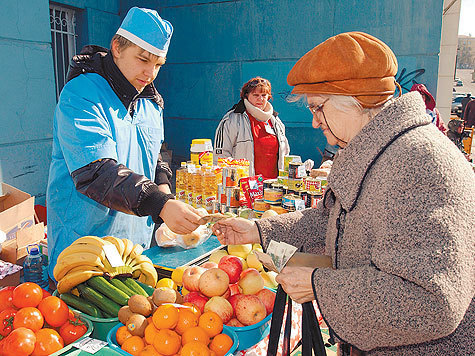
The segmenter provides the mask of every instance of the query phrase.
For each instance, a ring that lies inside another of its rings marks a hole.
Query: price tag
[[[296,211],[303,210],[305,209],[305,204],[304,200],[300,199],[296,200],[295,201],[295,205]]]
[[[86,337],[81,340],[72,344],[72,346],[89,353],[94,354],[108,344],[107,343],[107,342],[96,339],[90,338],[91,337]]]
[[[103,249],[108,260],[112,267],[117,267],[124,266],[124,262],[115,245],[111,244],[109,245],[105,245],[104,244]]]

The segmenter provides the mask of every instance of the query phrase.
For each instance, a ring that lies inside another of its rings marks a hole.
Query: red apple
[[[240,294],[241,292],[237,283],[233,284],[230,284],[229,286],[230,294],[231,296],[236,294]]]
[[[210,261],[208,261],[206,262],[201,265],[200,266],[207,269],[216,268],[218,267],[218,264],[214,262]]]
[[[268,289],[265,288],[256,293],[256,295],[261,301],[264,305],[266,309],[267,315],[268,315],[273,312],[273,310],[276,294]]]
[[[207,270],[203,272],[199,279],[199,291],[204,295],[208,297],[219,296],[223,295],[229,287],[229,277],[225,272],[218,268],[213,268]]]
[[[226,325],[228,326],[235,327],[244,327],[244,325],[235,318],[231,319]]]
[[[202,295],[198,292],[194,291],[195,292],[190,292],[183,297],[183,302],[188,302],[193,304],[203,312],[205,304],[208,302],[208,298]]]
[[[220,296],[214,296],[208,300],[204,307],[204,312],[212,311],[219,315],[225,325],[232,317],[234,313],[231,304],[224,298]]]
[[[230,255],[226,255],[221,258],[218,264],[218,268],[219,268],[227,273],[229,277],[229,280],[231,284],[235,283],[239,280],[241,273],[243,269],[243,265],[241,260],[238,257]]]
[[[237,285],[241,288],[241,293],[248,295],[257,293],[259,290],[263,289],[264,285],[264,281],[260,273],[256,269],[252,268],[248,268],[241,273],[240,278]]]
[[[263,320],[266,316],[266,308],[259,298],[255,295],[243,295],[237,300],[235,308],[236,317],[240,322],[246,326],[255,324]]]
[[[182,278],[183,286],[190,292],[195,291],[199,291],[199,281],[200,277],[206,270],[205,268],[198,266],[189,266],[184,272]]]
[[[235,313],[235,309],[237,301],[242,295],[243,294],[234,294],[228,298],[228,300],[232,307],[234,312],[234,315],[236,315]]]
[[[225,292],[225,293],[220,296],[222,297],[226,299],[227,299],[231,296],[231,292],[229,287],[228,287]]]

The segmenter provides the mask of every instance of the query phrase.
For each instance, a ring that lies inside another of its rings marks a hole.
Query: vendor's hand
[[[256,224],[252,221],[241,218],[229,218],[220,220],[212,226],[212,230],[222,245],[235,245],[253,243],[260,243],[260,238],[258,229]]]
[[[305,267],[284,267],[280,274],[276,275],[276,282],[280,284],[286,293],[296,302],[301,304],[305,302],[311,301],[315,299],[313,291],[313,287],[312,274],[315,268]]]
[[[171,199],[166,202],[161,211],[160,216],[168,227],[174,232],[181,235],[187,234],[195,230],[199,225],[198,221],[200,218],[200,216],[195,208],[178,200]]]

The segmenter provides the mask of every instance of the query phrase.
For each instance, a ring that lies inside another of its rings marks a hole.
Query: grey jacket
[[[250,169],[249,176],[255,176],[254,161],[254,143],[250,121],[245,108],[244,103],[242,100],[229,111],[225,115],[221,120],[216,130],[214,145],[214,164],[217,163],[218,158],[223,158],[232,157],[238,159],[247,159],[250,163]],[[289,154],[290,150],[289,144],[285,134],[285,126],[279,118],[275,111],[274,114],[270,119],[278,140],[279,148],[278,169],[283,169],[284,165],[284,156]]]
[[[409,93],[396,100],[380,112],[336,157],[329,178],[329,186],[324,199],[315,208],[262,220],[257,223],[265,247],[271,239],[282,240],[297,246],[304,245],[308,251],[330,255],[335,269],[316,269],[313,274],[314,294],[322,315],[338,340],[352,345],[372,356],[381,355],[475,355],[475,305],[474,301],[475,279],[474,247],[475,175],[467,161],[454,145],[433,125],[423,125],[430,122],[419,94]]]

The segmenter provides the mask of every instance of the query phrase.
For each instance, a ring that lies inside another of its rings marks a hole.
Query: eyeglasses
[[[328,97],[324,102],[318,105],[312,104],[307,104],[306,107],[314,114],[315,114],[320,111],[324,114],[323,109],[324,104],[330,99]]]

